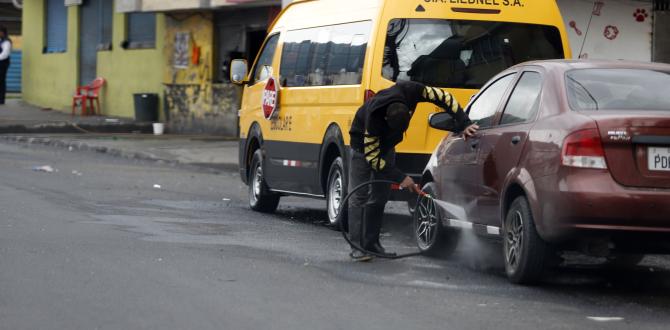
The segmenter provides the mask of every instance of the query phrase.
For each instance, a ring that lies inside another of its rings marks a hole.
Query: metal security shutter
[[[113,11],[113,1],[109,0],[96,0],[101,1],[101,5],[99,6],[100,14],[100,32],[99,48],[104,49],[110,49],[112,41]]]
[[[46,0],[46,11],[47,9],[46,18],[46,44],[45,51],[46,53],[61,52],[65,52],[67,49],[67,9],[64,5],[63,0]]]
[[[22,59],[22,51],[13,51],[10,56],[10,64],[7,75],[7,91],[14,93],[21,93],[21,81]]]
[[[130,13],[128,16],[128,30],[127,34],[130,48],[151,48],[155,47],[156,29],[156,18],[154,13]]]

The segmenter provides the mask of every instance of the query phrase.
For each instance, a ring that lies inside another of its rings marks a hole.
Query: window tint
[[[286,35],[283,47],[280,73],[282,85],[288,87],[343,85],[360,84],[371,25],[371,21],[361,22],[314,28],[290,31]]]
[[[128,46],[131,48],[151,48],[155,47],[156,33],[156,18],[155,13],[147,13],[140,12],[136,13],[129,13],[127,17],[128,20],[127,25],[127,36]]]
[[[44,53],[66,52],[67,48],[67,21],[68,17],[67,12],[67,8],[62,0],[47,0],[46,5],[46,13],[45,17],[46,21],[46,39]]]
[[[536,72],[524,72],[514,89],[505,108],[501,122],[501,124],[521,123],[527,121],[533,117],[539,107],[540,94],[542,87],[542,78],[540,74]]]
[[[252,73],[250,83],[253,84],[258,81],[262,81],[268,79],[272,74],[272,63],[280,34],[276,34],[269,37],[266,43],[258,58],[257,62]]]
[[[431,86],[442,87],[478,89],[482,87],[487,81],[498,73],[515,64],[530,60],[564,58],[564,52],[559,31],[557,27],[527,24],[484,21],[429,19],[394,19],[389,22],[386,38],[382,76],[392,81],[405,80],[417,81]]]
[[[571,108],[575,110],[597,110],[601,109],[612,110],[647,110],[670,111],[670,72],[642,69],[582,69],[570,71],[566,76],[566,82],[568,98]]]
[[[496,111],[502,99],[507,88],[516,75],[514,73],[501,78],[488,87],[484,92],[483,91],[469,108],[469,116],[472,121],[477,123],[482,128],[493,126],[493,121],[495,117]]]

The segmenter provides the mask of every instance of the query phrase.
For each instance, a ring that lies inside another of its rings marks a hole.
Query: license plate
[[[648,147],[648,166],[649,170],[654,171],[670,171],[670,148],[656,147]]]

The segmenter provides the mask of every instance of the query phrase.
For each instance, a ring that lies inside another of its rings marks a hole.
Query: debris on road
[[[37,166],[33,167],[33,171],[39,172],[52,173],[55,171],[53,167],[49,165],[44,165],[42,166]]]
[[[157,189],[161,189],[161,185],[157,184],[155,184],[154,183],[153,188]]]

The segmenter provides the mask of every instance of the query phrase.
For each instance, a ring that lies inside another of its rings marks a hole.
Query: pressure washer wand
[[[427,193],[419,189],[416,189],[419,191],[412,191],[412,193],[417,193],[419,197],[431,198],[431,196]],[[392,184],[391,185],[391,190],[400,191],[406,190],[403,187],[396,183]]]

